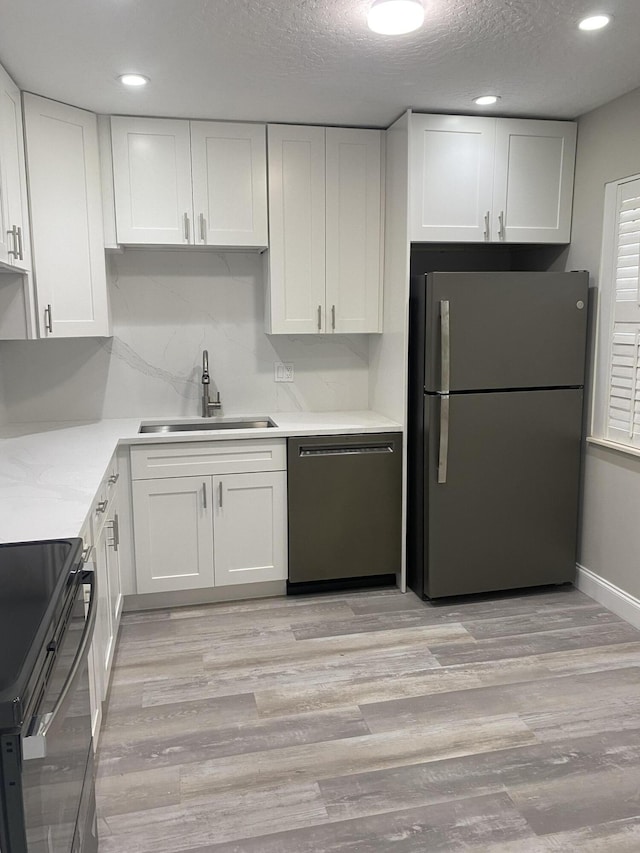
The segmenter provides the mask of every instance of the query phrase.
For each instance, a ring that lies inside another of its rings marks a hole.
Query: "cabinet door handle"
[[[499,233],[498,231],[499,240],[504,241],[506,240],[505,218],[504,211],[501,211],[499,215]]]
[[[318,331],[321,331],[322,325],[322,309],[321,305],[318,305],[317,312],[317,325]]]
[[[119,533],[119,520],[117,512],[110,523],[111,528],[112,532],[113,538],[109,545],[117,553],[120,542]]]
[[[199,216],[200,236],[201,242],[206,245],[206,224],[204,214],[200,212]]]
[[[22,229],[19,225],[16,229],[18,259],[22,261],[24,258],[23,246]]]
[[[117,482],[119,478],[119,473],[118,473],[110,475],[108,481],[109,485],[115,485]]]
[[[184,233],[185,240],[188,244],[190,240],[190,221],[189,216],[186,211],[184,214]]]
[[[218,489],[219,497],[219,505],[220,509],[222,509],[223,503],[223,486],[222,481],[219,481]]]
[[[19,229],[14,225],[11,230],[5,232],[13,238],[13,249],[9,249],[7,253],[17,259],[20,259],[19,237],[18,233]]]
[[[484,218],[484,239],[489,242],[490,239],[490,211],[486,211]]]
[[[332,315],[332,330],[335,331],[336,323],[336,310],[335,305],[332,305],[331,313]]]
[[[206,482],[203,482],[203,509],[207,509],[208,504],[207,503],[207,493]]]
[[[108,499],[107,499],[100,501],[96,506],[96,514],[100,514],[105,513],[108,505]]]
[[[49,333],[53,333],[52,322],[52,308],[51,304],[48,304],[44,311],[45,328]]]

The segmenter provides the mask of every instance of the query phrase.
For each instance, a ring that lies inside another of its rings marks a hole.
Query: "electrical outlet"
[[[293,363],[274,362],[274,382],[294,382],[294,367]]]

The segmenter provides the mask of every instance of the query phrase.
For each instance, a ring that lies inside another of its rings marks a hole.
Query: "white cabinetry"
[[[374,130],[278,125],[268,125],[269,214],[270,232],[267,332],[277,334],[380,332],[381,328],[381,245],[382,165],[381,132]]]
[[[26,93],[24,100],[28,178],[31,208],[32,242],[40,337],[108,336],[110,332],[103,233],[100,170],[96,116],[92,113]]]
[[[282,471],[229,475],[213,478],[213,489],[215,502],[214,515],[214,561],[216,586],[252,583],[286,578],[286,534],[287,526],[285,513],[286,499],[286,474]]]
[[[228,441],[150,445],[131,448],[137,593],[165,592],[287,579],[285,442],[280,440],[249,441]]]
[[[98,613],[94,643],[101,701],[107,696],[123,601],[121,586],[119,550],[119,524],[117,476],[117,464],[114,457],[96,499],[92,515],[94,534],[96,569],[98,577]]]
[[[119,492],[117,484],[119,478],[117,456],[114,455],[100,486],[82,534],[85,551],[93,565],[96,576],[97,592],[97,612],[94,634],[88,657],[90,697],[94,750],[97,746],[102,717],[102,704],[107,696],[123,601],[120,572],[119,533]]]
[[[189,589],[214,586],[211,487],[211,477],[174,477],[135,481],[133,485],[137,591],[141,593]]]
[[[264,125],[253,124],[194,121],[190,123],[193,187],[193,206],[195,221],[195,243],[216,246],[262,248],[268,246],[266,162],[266,129]]]
[[[102,687],[101,668],[99,664],[99,626],[98,621],[99,611],[98,609],[92,643],[89,650],[88,657],[89,692],[90,696],[91,724],[94,751],[96,750],[102,718]],[[97,569],[93,537],[91,526],[91,520],[87,520],[81,534],[84,552],[82,556],[86,555],[86,567],[97,573]],[[90,592],[89,587],[85,585],[85,610],[87,614],[90,603]],[[101,591],[98,587],[98,596]],[[98,602],[93,606],[98,606]]]
[[[570,231],[576,139],[576,124],[569,122],[414,114],[411,118],[411,160],[410,164],[411,208],[411,240],[415,242],[477,242],[562,243],[570,241]]]
[[[496,126],[496,162],[494,180],[493,211],[498,213],[496,238],[507,242],[526,243],[568,243],[570,238],[577,124],[570,122],[509,119],[499,119]]]
[[[30,266],[28,217],[27,202],[22,110],[19,88],[0,66],[0,262],[5,263],[18,270],[28,270]]]
[[[117,240],[124,244],[153,245],[206,245],[232,247],[261,248],[267,245],[266,139],[264,125],[146,118],[111,117],[111,127]]]

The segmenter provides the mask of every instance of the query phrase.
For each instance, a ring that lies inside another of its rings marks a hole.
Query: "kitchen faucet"
[[[204,349],[202,364],[202,377],[201,382],[203,387],[202,398],[202,417],[212,417],[213,410],[221,408],[220,394],[218,390],[215,400],[211,400],[209,392],[210,378],[208,363],[208,351]]]

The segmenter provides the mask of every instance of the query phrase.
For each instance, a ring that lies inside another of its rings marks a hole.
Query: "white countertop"
[[[151,433],[142,435],[138,433],[141,423],[176,423],[200,419],[112,419],[95,422],[74,422],[11,424],[0,428],[0,542],[13,542],[78,536],[117,444],[157,443],[252,438],[281,438],[297,435],[351,434],[400,431],[401,425],[372,411],[347,412],[288,412],[268,415],[278,426],[266,429],[198,431],[164,434]],[[224,420],[235,416],[225,413]],[[235,417],[251,417],[244,413]]]

